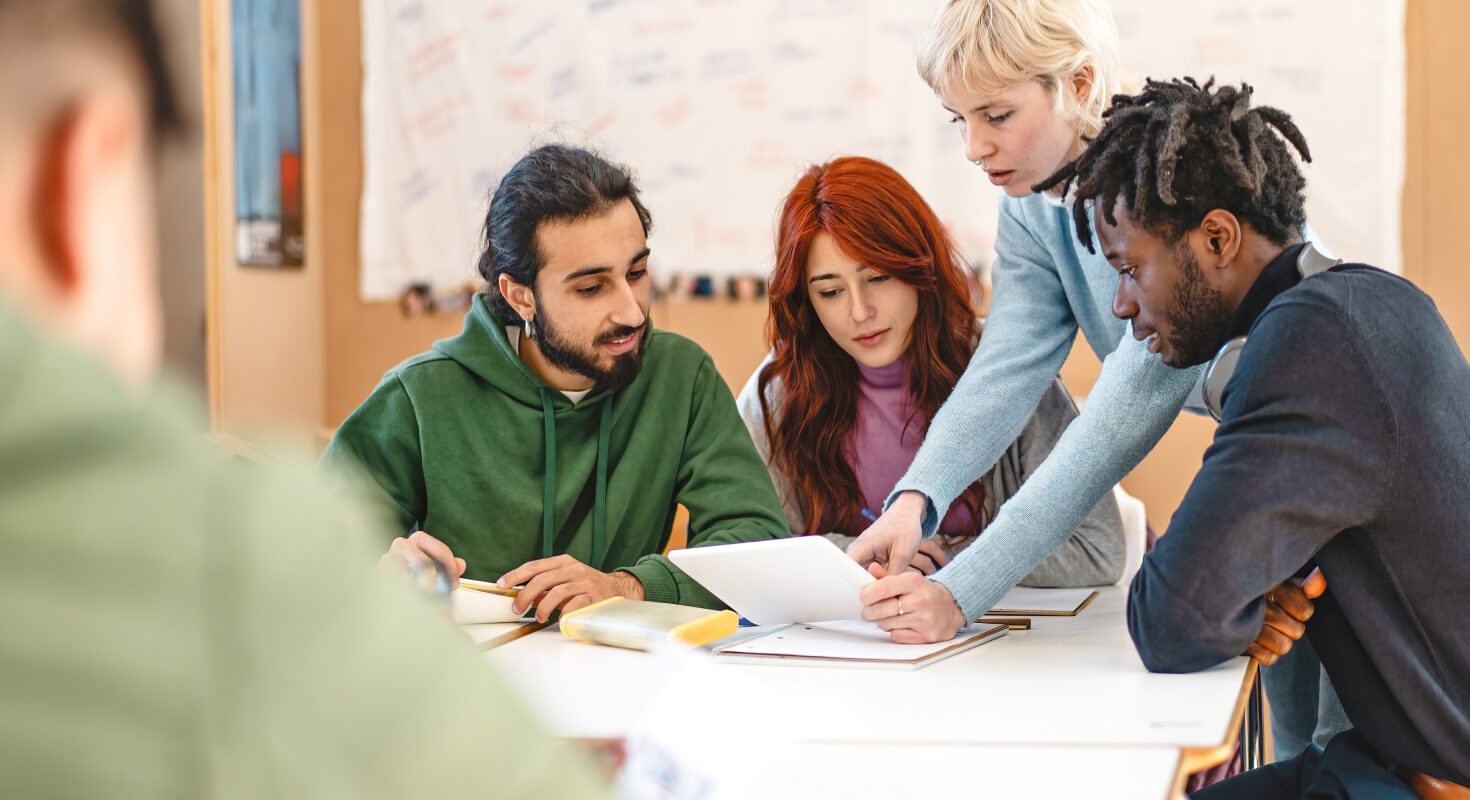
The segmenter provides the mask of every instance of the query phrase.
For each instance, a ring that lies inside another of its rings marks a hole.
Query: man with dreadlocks
[[[1301,240],[1304,180],[1286,145],[1309,159],[1305,138],[1282,110],[1250,106],[1251,89],[1185,80],[1149,83],[1138,96],[1115,98],[1102,131],[1080,157],[1046,182],[1073,193],[1079,240],[1093,248],[1086,207],[1095,205],[1096,241],[1118,274],[1113,311],[1169,365],[1182,368],[1212,361],[1205,394],[1221,423],[1192,486],[1130,588],[1129,627],[1143,662],[1153,671],[1182,672],[1205,669],[1243,652],[1260,631],[1269,593],[1283,581],[1319,567],[1328,586],[1305,627],[1355,727],[1321,747],[1201,790],[1194,797],[1470,797],[1470,639],[1463,635],[1470,605],[1470,367],[1430,298],[1403,279],[1367,265],[1330,262]]]
[[[1120,67],[1116,28],[1105,0],[945,0],[920,44],[917,69],[952,119],[965,157],[1002,191],[996,223],[994,290],[981,339],[966,369],[925,432],[922,445],[884,503],[881,515],[848,550],[862,564],[910,564],[924,537],[933,535],[957,498],[1001,459],[1073,350],[1087,344],[1102,364],[1085,405],[1041,464],[1000,508],[979,537],[931,577],[914,572],[889,575],[863,588],[864,617],[908,640],[943,641],[987,609],[1065,543],[1103,496],[1146,457],[1185,407],[1204,411],[1196,390],[1204,369],[1174,370],[1148,351],[1111,312],[1114,272],[1105,259],[1081,246],[1069,201],[1034,186],[1080,155],[1101,130],[1110,97],[1132,91]],[[1263,681],[1272,706],[1272,732],[1276,755],[1286,758],[1349,727],[1311,647],[1295,647],[1264,672]],[[1274,661],[1267,642],[1262,664]]]

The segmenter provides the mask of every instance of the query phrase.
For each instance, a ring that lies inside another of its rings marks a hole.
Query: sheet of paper
[[[854,659],[909,661],[919,659],[954,646],[955,640],[922,645],[893,643],[888,634],[871,621],[851,620],[835,622],[793,624],[768,635],[754,637],[722,649],[723,652],[737,653]],[[977,632],[970,627],[959,632],[956,639],[962,639]]]
[[[1016,614],[1041,612],[1063,614],[1069,614],[1096,592],[1094,588],[1060,589],[1045,589],[1017,586],[1005,594],[989,612],[993,614],[1016,613]]]
[[[458,624],[465,625],[483,623],[493,623],[516,622],[523,616],[512,611],[513,598],[460,587],[451,594],[452,618]]]

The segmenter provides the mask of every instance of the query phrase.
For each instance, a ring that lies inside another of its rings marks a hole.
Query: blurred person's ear
[[[99,81],[37,133],[36,166],[28,193],[34,276],[20,281],[23,290],[28,285],[37,296],[20,298],[22,307],[44,324],[105,358],[124,378],[140,382],[156,371],[161,352],[161,316],[156,262],[157,252],[149,122],[139,88],[121,75]]]

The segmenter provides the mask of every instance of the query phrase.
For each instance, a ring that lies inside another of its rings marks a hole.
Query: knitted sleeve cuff
[[[619,570],[633,575],[643,586],[646,600],[655,602],[679,604],[679,591],[676,579],[665,559],[658,556],[651,556],[640,559],[635,565],[619,568]]]
[[[883,509],[885,513],[901,493],[908,491],[917,491],[926,498],[926,510],[921,523],[921,534],[924,539],[930,538],[936,533],[941,521],[934,499],[935,495],[934,491],[916,486],[901,484],[896,487],[883,504]]]

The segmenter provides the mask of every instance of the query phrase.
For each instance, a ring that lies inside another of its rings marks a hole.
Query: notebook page
[[[927,644],[896,644],[876,623],[859,620],[820,623],[801,623],[775,628],[769,635],[755,636],[730,646],[720,648],[720,652],[826,658],[913,661],[952,647],[956,640]],[[956,637],[961,640],[976,633],[974,628],[966,627]]]
[[[1092,588],[1060,589],[1023,587],[1018,586],[1007,592],[993,607],[989,613],[1042,613],[1071,614],[1097,590]]]

